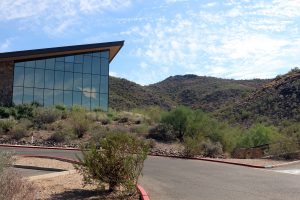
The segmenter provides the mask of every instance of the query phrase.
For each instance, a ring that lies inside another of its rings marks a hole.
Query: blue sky
[[[0,0],[0,52],[81,44],[125,40],[125,45],[112,63],[110,70],[111,75],[124,78],[145,85],[160,81],[172,75],[193,74],[238,79],[263,78],[272,78],[278,74],[282,74],[299,65],[300,61],[300,0],[167,0],[30,0]]]

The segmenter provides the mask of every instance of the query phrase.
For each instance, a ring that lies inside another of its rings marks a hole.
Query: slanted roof
[[[38,59],[52,57],[69,55],[86,53],[98,51],[108,50],[110,51],[109,60],[110,61],[112,61],[116,54],[117,54],[124,44],[124,41],[117,41],[115,42],[100,43],[88,44],[81,45],[67,46],[50,48],[38,49],[30,50],[18,51],[12,52],[0,53],[0,62],[3,61],[21,61],[34,59]]]

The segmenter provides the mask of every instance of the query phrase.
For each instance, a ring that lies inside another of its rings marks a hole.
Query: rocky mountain
[[[254,92],[250,93],[247,97],[240,99],[235,103],[220,110],[221,115],[224,118],[229,118],[233,121],[240,123],[246,124],[250,124],[257,121],[261,121],[273,124],[281,123],[287,120],[289,121],[300,122],[300,69],[295,69],[282,76],[278,76],[269,82],[263,85]]]
[[[142,86],[124,79],[112,77],[110,79],[110,107],[120,110],[126,110],[138,107],[153,106],[158,106],[169,109],[178,105],[185,105],[196,109],[200,108],[206,111],[213,111],[227,104],[229,104],[239,99],[248,95],[262,85],[268,82],[268,80],[262,80],[258,79],[250,80],[241,80],[225,79],[193,75],[185,75],[179,76],[172,76],[160,82],[147,86]]]

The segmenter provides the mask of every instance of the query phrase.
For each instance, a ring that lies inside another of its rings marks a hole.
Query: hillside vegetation
[[[124,79],[112,77],[110,79],[110,106],[115,109],[120,110],[129,110],[133,108],[139,108],[147,106],[158,106],[167,109],[173,108],[180,105],[184,105],[196,109],[201,109],[205,111],[212,111],[240,98],[246,96],[265,83],[269,81],[256,79],[252,80],[240,80],[224,79],[192,75],[184,75],[182,76],[173,76],[168,78],[163,81],[147,86],[142,86]]]

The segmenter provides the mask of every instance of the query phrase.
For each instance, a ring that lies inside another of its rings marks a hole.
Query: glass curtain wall
[[[63,104],[67,106],[80,105],[88,109],[100,108],[106,112],[108,109],[108,86],[109,64],[109,51],[103,51],[97,52],[83,54],[66,56],[36,60],[21,62],[16,62],[14,66],[13,104],[20,104],[36,102],[44,106]]]

